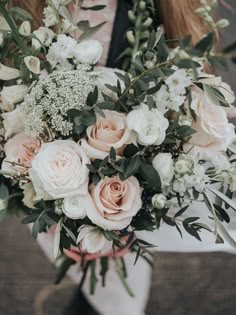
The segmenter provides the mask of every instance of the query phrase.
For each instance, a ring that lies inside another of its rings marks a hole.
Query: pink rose
[[[129,132],[127,126],[126,117],[124,114],[116,112],[117,111],[104,110],[105,118],[97,114],[97,120],[95,124],[87,128],[87,134],[88,140],[82,139],[81,145],[84,150],[90,158],[97,159],[104,159],[108,155],[112,146],[115,149],[117,154],[120,155],[122,154],[126,144],[128,143],[129,137]]]
[[[141,191],[138,180],[133,176],[124,181],[120,181],[122,180],[117,176],[112,177],[106,177],[97,184],[96,186],[92,185],[90,189],[90,193],[94,204],[94,206],[87,206],[87,215],[92,222],[105,230],[121,230],[127,227],[131,223],[132,219],[137,213],[140,209],[142,205],[141,196]]]
[[[191,104],[191,108],[193,109],[196,114],[197,118],[192,124],[192,128],[198,131],[192,137],[189,141],[189,145],[187,147],[188,150],[190,146],[195,145],[191,152],[199,153],[202,158],[210,158],[216,154],[222,152],[226,151],[229,146],[235,138],[234,125],[228,122],[227,115],[223,107],[213,104],[212,100],[208,97],[206,93],[200,89],[195,87],[193,91],[193,100]]]
[[[15,172],[25,172],[27,168],[31,167],[32,160],[35,158],[35,155],[39,150],[41,146],[41,141],[37,138],[29,136],[23,132],[18,134],[17,134],[12,138],[7,141],[4,147],[6,157],[3,162],[2,167],[2,171]],[[8,162],[18,163],[15,165]],[[20,164],[24,166],[20,166]]]

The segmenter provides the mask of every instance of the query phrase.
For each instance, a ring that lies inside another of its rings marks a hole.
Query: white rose
[[[64,199],[63,210],[64,214],[68,217],[72,219],[82,219],[86,217],[87,198],[90,198],[90,196],[85,195],[77,195],[75,196],[67,197]]]
[[[154,168],[158,173],[161,178],[162,184],[162,186],[168,186],[174,175],[174,168],[173,161],[172,157],[170,153],[159,153],[153,160],[152,164]]]
[[[19,33],[23,36],[29,36],[31,33],[31,25],[29,21],[24,21],[21,25],[19,29]]]
[[[137,142],[143,145],[160,145],[164,141],[166,134],[166,129],[168,128],[169,124],[168,120],[156,109],[149,110],[148,105],[142,105],[141,107],[130,112],[127,117],[128,127],[133,135],[134,142],[138,141]]]
[[[152,203],[153,207],[154,207],[160,210],[164,208],[167,200],[166,196],[162,194],[155,194],[152,198]]]
[[[24,131],[24,123],[27,118],[27,116],[23,111],[20,106],[17,106],[16,109],[11,112],[5,113],[2,114],[4,128],[6,132],[5,134],[5,138],[8,138],[17,133]]]
[[[40,74],[40,62],[39,58],[32,56],[28,56],[24,58],[24,62],[26,66],[32,73],[36,74]]]
[[[63,198],[80,195],[86,195],[88,192],[89,171],[86,165],[90,163],[89,159],[80,146],[80,145],[71,140],[59,140],[49,143],[43,145],[32,162],[32,167],[29,171],[31,180],[32,180],[35,190],[38,196],[46,200]]]
[[[20,71],[17,69],[5,66],[1,63],[0,64],[0,80],[6,81],[8,80],[12,80],[17,78],[20,77]]]
[[[100,59],[102,55],[103,49],[103,48],[99,41],[95,40],[89,40],[80,43],[76,45],[76,48],[74,54],[76,61],[83,64],[96,64]]]
[[[14,104],[16,104],[22,101],[27,93],[28,93],[28,87],[25,85],[21,84],[19,85],[9,86],[5,86],[2,91],[0,95],[1,97],[1,101],[0,105],[1,109],[5,111],[9,111],[14,109]]]
[[[40,49],[42,45],[46,46],[47,47],[51,44],[54,37],[55,37],[55,33],[50,29],[46,27],[40,27],[40,28],[33,32],[33,34],[38,38],[33,38],[32,41],[32,46],[36,49]]]
[[[79,231],[79,234],[77,239],[77,243],[80,243],[82,251],[87,251],[87,252],[92,254],[99,253],[105,254],[106,253],[112,249],[113,242],[106,239],[103,234],[98,228],[90,226],[82,226]]]

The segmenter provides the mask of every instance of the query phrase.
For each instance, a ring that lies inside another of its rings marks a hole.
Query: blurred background
[[[206,315],[236,315],[236,255],[220,253],[189,254],[157,253],[155,257],[155,263],[152,281],[152,287],[146,315]],[[19,219],[14,217],[8,217],[0,226],[1,253],[0,258],[0,315],[62,315],[65,307],[74,296],[76,287],[69,279],[65,279],[62,284],[56,287],[52,285],[55,278],[55,270],[31,236],[30,232],[27,227],[19,224]],[[225,6],[220,5],[218,15],[230,20],[231,26],[225,30],[222,36],[222,47],[231,42],[236,41],[236,0],[224,0],[235,9],[231,10]],[[236,93],[236,66],[232,65],[229,73],[222,73],[224,80],[229,82]],[[77,315],[94,315],[94,312],[86,313],[82,312]]]

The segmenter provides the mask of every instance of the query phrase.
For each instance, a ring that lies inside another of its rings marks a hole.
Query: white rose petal
[[[31,25],[29,21],[24,21],[21,25],[19,29],[19,33],[23,36],[25,36],[25,37],[30,35],[31,33]]]
[[[168,186],[174,175],[174,165],[172,157],[170,153],[159,153],[153,160],[152,164],[155,169],[158,173],[161,178],[162,184],[162,186]]]
[[[163,116],[163,114],[156,109],[149,110],[148,105],[142,105],[141,107],[130,112],[127,117],[128,126],[129,130],[133,133],[134,142],[138,141],[137,142],[143,145],[160,145],[164,141],[166,134],[166,129],[168,128],[169,124],[168,120]]]
[[[99,41],[95,40],[90,40],[82,42],[78,44],[77,45],[74,54],[76,61],[83,64],[96,64],[100,59],[102,55],[103,50],[102,46]]]
[[[23,85],[16,85],[7,87],[7,86],[3,88],[2,92],[0,94],[2,103],[0,105],[1,109],[6,111],[13,110],[14,108],[14,104],[16,104],[22,101],[27,93],[28,93],[28,88],[27,86],[22,84]]]
[[[40,74],[40,62],[39,58],[32,56],[28,56],[24,58],[24,60],[25,64],[30,71],[35,74]]]
[[[86,217],[86,209],[88,205],[87,204],[87,198],[91,197],[90,196],[78,195],[76,196],[68,197],[64,199],[63,211],[66,216],[72,219],[82,219]]]
[[[6,81],[8,80],[12,80],[17,78],[20,77],[20,71],[17,69],[5,66],[4,65],[0,63],[0,80]]]
[[[17,133],[24,131],[24,122],[26,121],[27,117],[25,113],[22,110],[20,106],[17,106],[16,109],[11,112],[5,113],[2,114],[4,128],[6,132],[5,137],[6,139]]]

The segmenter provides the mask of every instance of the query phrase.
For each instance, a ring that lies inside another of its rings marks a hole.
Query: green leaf
[[[81,21],[77,23],[78,28],[82,31],[83,31],[87,30],[90,26],[89,21],[87,20],[81,20]]]
[[[32,21],[34,20],[31,14],[23,9],[19,7],[13,6],[15,7],[13,7],[9,9],[8,10],[8,11],[15,19],[19,19],[23,21],[27,20],[28,21]]]
[[[85,30],[85,31],[79,38],[80,42],[81,41],[93,36],[96,32],[100,30],[106,23],[106,22],[107,21],[103,22],[95,26],[89,28]]]
[[[186,218],[183,222],[187,224],[194,222],[200,219],[200,217],[188,217],[190,218]]]
[[[81,6],[80,9],[85,10],[91,10],[96,11],[104,9],[106,6],[107,5],[97,5],[88,7]]]
[[[39,214],[34,214],[30,215],[21,220],[21,224],[29,224],[34,222],[37,221],[37,220],[39,216]]]
[[[149,186],[155,190],[157,192],[161,192],[161,188],[162,186],[160,177],[156,170],[155,170],[151,164],[146,163],[142,162],[140,168],[140,174],[143,178],[143,179],[147,181],[148,185]]]
[[[40,230],[40,223],[38,220],[36,221],[35,222],[32,229],[32,235],[34,239],[37,239],[38,234]]]
[[[115,161],[116,159],[116,152],[114,148],[115,147],[111,147],[109,157],[110,155],[110,159]]]
[[[184,222],[183,225],[184,229],[191,235],[195,237],[197,240],[201,241],[201,239],[196,229],[195,229],[190,225]]]
[[[236,50],[236,41],[232,43],[223,49],[223,52],[226,53],[230,53]]]
[[[132,158],[128,160],[129,159],[125,160],[128,162],[125,165],[126,168],[123,174],[124,178],[125,179],[129,178],[129,177],[134,175],[138,172],[141,165],[141,160],[139,156],[136,156]]]
[[[220,221],[216,219],[216,221],[215,221],[217,225],[217,230],[221,237],[230,245],[235,249],[236,249],[236,242],[228,232],[221,222]]]
[[[215,190],[214,188],[208,187],[206,188],[221,199],[234,210],[236,211],[236,204],[230,199],[225,195],[219,191]]]
[[[9,191],[7,187],[8,186],[6,186],[3,184],[1,184],[0,189],[0,199],[3,200],[7,199],[9,195]]]
[[[7,209],[2,209],[4,210],[0,210],[0,220],[1,222],[4,218],[7,212]]]
[[[202,52],[206,52],[211,50],[214,44],[215,40],[215,36],[214,32],[211,32],[209,33],[205,36],[195,45],[194,49],[198,50]]]
[[[90,281],[90,293],[92,296],[95,292],[97,281],[98,281],[96,275],[96,260],[92,260],[90,264],[91,268]]]
[[[174,216],[174,218],[176,218],[180,216],[188,209],[189,205],[188,205],[184,207],[177,212]]]
[[[70,237],[75,243],[76,245],[77,241],[76,238],[72,231],[68,228],[67,227],[66,225],[62,224],[62,226],[66,231],[67,233]]]

